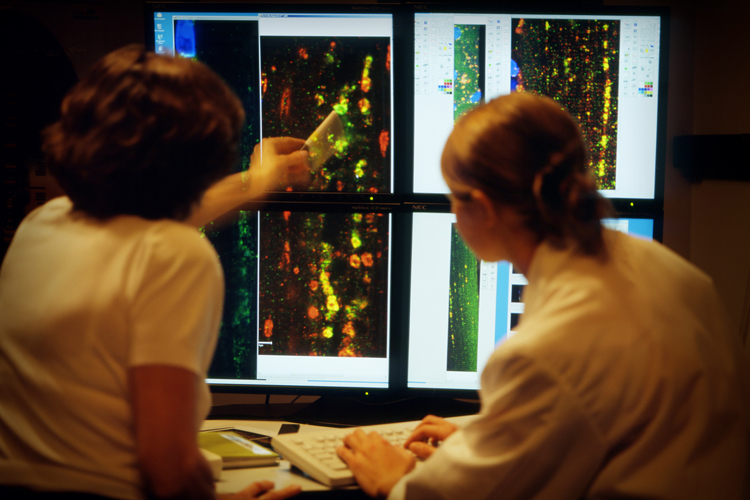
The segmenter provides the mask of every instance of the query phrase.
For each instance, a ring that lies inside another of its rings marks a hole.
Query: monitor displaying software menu
[[[607,198],[648,200],[661,197],[664,155],[666,85],[665,16],[654,11],[647,13],[610,13],[504,12],[500,8],[479,13],[461,13],[455,4],[453,12],[439,11],[449,8],[426,5],[414,14],[414,193],[448,193],[439,171],[441,148],[456,121],[480,103],[511,92],[533,92],[551,97],[572,114],[580,125],[590,152],[589,170],[596,177],[601,193]]]
[[[522,293],[527,281],[523,275],[516,272],[508,262],[479,262],[460,237],[455,226],[455,216],[450,213],[414,213],[412,223],[412,242],[410,283],[408,379],[407,384],[408,389],[436,389],[452,391],[478,390],[481,372],[487,360],[498,344],[512,335],[524,308]],[[649,218],[605,220],[605,225],[638,237],[653,239],[655,220]]]

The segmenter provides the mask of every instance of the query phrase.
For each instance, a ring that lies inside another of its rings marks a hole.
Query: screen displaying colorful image
[[[260,223],[259,312],[259,355],[335,356],[342,357],[385,357],[387,353],[388,275],[388,215],[375,213],[347,213],[263,212]]]
[[[205,227],[203,231],[218,253],[224,271],[226,287],[224,310],[217,348],[209,373],[210,380],[227,384],[338,386],[345,387],[388,387],[388,373],[391,215],[382,213],[272,211],[242,212],[230,221]]]
[[[588,170],[595,176],[600,190],[613,190],[616,186],[616,161],[617,143],[620,21],[616,20],[514,18],[511,37],[512,63],[518,67],[511,76],[511,85],[514,91],[526,91],[551,97],[572,115],[580,126],[590,154]]]
[[[385,37],[261,37],[262,66],[263,126],[264,136],[288,136],[308,138],[333,110],[337,113],[343,124],[343,133],[332,142],[333,155],[313,173],[312,181],[307,189],[313,191],[376,193],[390,193],[390,149],[391,145],[390,114],[390,39]]]
[[[434,11],[414,14],[414,107],[413,190],[415,194],[448,193],[440,172],[442,147],[458,119],[478,104],[515,91],[538,93],[554,99],[578,121],[590,154],[589,171],[595,176],[601,193],[608,198],[652,200],[659,197],[656,179],[664,160],[656,143],[664,137],[665,125],[659,121],[660,99],[659,74],[664,58],[661,53],[661,19],[659,15],[593,15],[505,13],[500,9],[479,13],[449,13]]]
[[[155,51],[200,60],[218,73],[239,96],[245,109],[246,121],[241,140],[239,169],[247,167],[254,147],[264,137],[290,136],[313,142],[313,134],[332,112],[338,116],[339,129],[325,131],[317,140],[331,151],[323,156],[318,150],[311,150],[311,182],[303,186],[279,184],[274,190],[372,195],[393,193],[393,111],[392,56],[393,23],[392,14],[372,12],[353,13],[321,12],[240,12],[234,10],[223,12],[154,12]]]
[[[497,345],[515,334],[515,329],[524,311],[523,292],[528,282],[525,276],[516,271],[510,263],[478,261],[457,233],[455,215],[448,213],[413,213],[412,218],[411,279],[409,321],[408,388],[418,389],[478,390],[481,370]],[[604,219],[605,226],[641,238],[652,239],[654,232],[654,219],[643,218]],[[448,311],[448,314],[436,314],[436,311]]]

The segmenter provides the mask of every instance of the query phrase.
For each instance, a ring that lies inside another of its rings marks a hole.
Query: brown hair
[[[62,103],[60,120],[43,131],[43,148],[51,172],[77,208],[101,220],[120,214],[131,214],[150,219],[169,218],[180,220],[188,216],[193,206],[211,184],[226,175],[237,158],[237,146],[244,117],[241,102],[216,74],[199,62],[154,54],[137,45],[131,45],[110,53],[94,65],[90,73],[71,90]]]
[[[514,208],[523,217],[526,227],[536,235],[539,241],[547,240],[557,247],[565,247],[572,240],[577,242],[583,252],[590,255],[603,255],[604,249],[600,219],[613,213],[610,203],[598,193],[594,179],[586,172],[587,152],[580,130],[574,119],[555,100],[526,92],[518,92],[499,97],[474,109],[458,121],[446,144],[442,159],[444,172],[464,184],[481,190],[497,202]]]

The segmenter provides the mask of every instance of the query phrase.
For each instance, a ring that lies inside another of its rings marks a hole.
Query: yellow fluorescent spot
[[[339,310],[339,306],[337,298],[335,295],[329,295],[327,298],[326,305],[327,309],[332,312],[336,312]]]
[[[328,338],[332,338],[333,334],[333,328],[331,327],[326,327],[323,332],[323,337]]]
[[[343,152],[346,148],[348,146],[348,142],[344,139],[337,139],[333,146],[339,153],[343,153]]]
[[[360,247],[362,243],[357,232],[355,230],[352,235],[351,241],[352,245],[355,249]]]

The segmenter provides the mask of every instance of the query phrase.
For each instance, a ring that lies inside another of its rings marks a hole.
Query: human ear
[[[496,211],[495,205],[491,199],[482,191],[478,189],[471,189],[470,196],[474,210],[474,217],[485,224],[487,228],[494,227],[498,220],[498,215]]]

